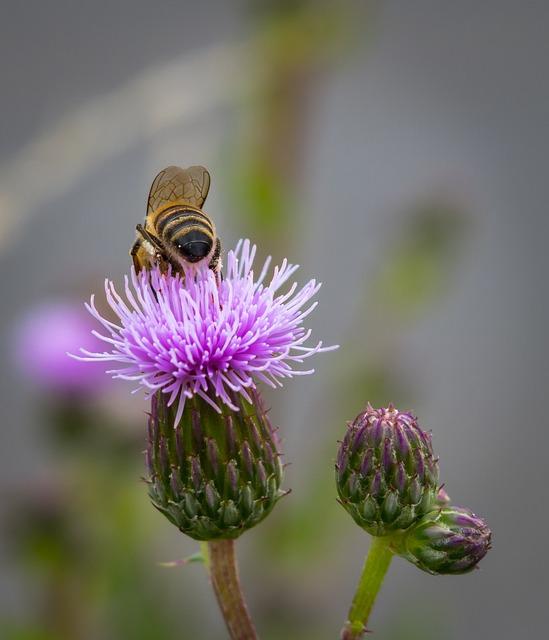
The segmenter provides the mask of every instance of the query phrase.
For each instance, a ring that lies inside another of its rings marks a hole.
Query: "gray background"
[[[378,637],[416,637],[406,629],[428,629],[432,617],[436,638],[543,638],[548,587],[545,534],[548,522],[545,488],[548,435],[545,406],[547,375],[547,167],[549,95],[547,34],[549,6],[543,2],[418,0],[383,2],[350,54],[321,75],[308,125],[301,199],[308,216],[300,220],[300,255],[288,255],[303,266],[302,277],[318,277],[324,284],[312,323],[316,335],[343,348],[315,364],[319,375],[296,382],[272,397],[274,417],[282,427],[290,467],[287,482],[296,496],[315,464],[325,464],[315,447],[315,426],[308,402],[321,402],[330,366],[342,366],[352,347],[344,337],[357,304],[353,292],[383,260],[400,221],[399,212],[423,194],[442,190],[457,194],[469,213],[469,230],[444,296],[424,316],[405,322],[399,340],[400,365],[414,381],[415,411],[434,433],[445,480],[458,501],[484,515],[494,530],[494,547],[478,572],[463,578],[431,578],[396,560],[383,588],[372,623]],[[10,350],[13,325],[32,303],[62,294],[87,278],[96,291],[105,273],[117,278],[126,269],[133,224],[140,220],[150,180],[163,165],[203,163],[210,168],[213,182],[209,205],[229,246],[246,233],[225,211],[222,178],[228,134],[241,120],[241,97],[230,96],[235,84],[246,86],[247,69],[241,58],[234,71],[223,52],[247,41],[251,27],[243,2],[57,2],[4,3],[0,28],[0,64],[3,90],[0,149],[0,242],[2,354],[0,480],[5,489],[51,465],[51,455],[36,432],[33,394],[12,369]],[[323,638],[334,637],[352,593],[368,541],[341,511],[330,558],[297,581],[305,616],[322,619]],[[0,582],[2,609],[25,612],[30,585],[5,549]],[[195,571],[168,578],[179,584],[182,617],[205,617],[210,597],[203,575]],[[255,607],[270,576],[260,572],[261,560],[243,543],[243,575]],[[187,114],[172,113],[153,77],[172,76],[170,64],[181,70],[186,80],[174,80],[181,104],[190,105]],[[175,549],[184,543],[161,522],[163,541]],[[214,614],[204,637],[222,637],[221,624]],[[361,406],[342,407],[341,417],[352,418]],[[395,611],[407,622],[396,629]],[[268,523],[252,535],[263,536]]]

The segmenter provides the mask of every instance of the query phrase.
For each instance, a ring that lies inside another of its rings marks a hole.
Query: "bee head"
[[[175,243],[178,251],[185,261],[193,263],[200,261],[210,253],[213,245],[212,238],[206,234],[197,230],[192,230],[183,237],[179,239]]]

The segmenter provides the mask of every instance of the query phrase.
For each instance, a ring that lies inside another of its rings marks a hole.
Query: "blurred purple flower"
[[[175,424],[180,420],[186,399],[197,394],[219,411],[217,399],[236,411],[230,396],[230,391],[239,392],[251,402],[246,389],[256,387],[256,381],[261,380],[274,387],[284,378],[312,373],[313,370],[294,370],[294,366],[318,352],[330,350],[336,347],[323,348],[321,342],[312,347],[304,345],[312,332],[302,326],[304,318],[316,307],[316,301],[307,306],[320,287],[313,279],[298,290],[295,282],[284,295],[275,295],[298,268],[284,260],[281,266],[275,267],[270,283],[263,284],[271,259],[266,260],[258,279],[254,281],[253,264],[256,248],[246,239],[228,254],[226,276],[219,284],[213,272],[205,266],[187,269],[185,277],[161,274],[158,269],[125,278],[125,301],[116,291],[113,283],[107,280],[104,286],[108,303],[121,321],[118,325],[103,318],[97,310],[92,296],[88,310],[104,327],[106,335],[94,334],[112,347],[111,351],[100,353],[81,348],[81,360],[116,362],[124,366],[108,371],[115,378],[136,381],[151,394],[159,390],[169,395],[168,405],[178,402]]]
[[[88,393],[93,392],[104,385],[104,370],[98,366],[90,366],[69,357],[67,353],[83,347],[89,350],[97,349],[101,344],[96,337],[92,335],[93,324],[88,315],[81,307],[68,302],[60,302],[41,305],[29,310],[16,327],[13,346],[13,358],[20,371],[39,386],[58,393]]]

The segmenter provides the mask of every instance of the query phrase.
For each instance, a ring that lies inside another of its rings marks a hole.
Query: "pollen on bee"
[[[154,256],[156,255],[156,251],[152,243],[145,239],[142,239],[141,244],[141,245],[150,255]]]

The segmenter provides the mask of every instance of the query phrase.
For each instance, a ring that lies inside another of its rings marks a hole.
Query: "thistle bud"
[[[384,536],[396,531],[406,529],[431,510],[436,502],[438,491],[438,463],[432,451],[431,436],[419,427],[416,419],[410,413],[401,413],[392,406],[376,410],[369,405],[350,425],[339,449],[336,466],[336,481],[340,502],[358,524],[373,536]]]
[[[284,493],[280,488],[283,472],[275,434],[268,419],[258,392],[250,391],[251,403],[247,402],[241,394],[235,392],[232,401],[240,410],[234,411],[223,405],[221,414],[204,399],[197,395],[187,400],[181,421],[175,426],[175,409],[167,406],[167,396],[159,391],[154,397],[149,422],[149,441],[146,453],[149,493],[153,505],[184,533],[197,540],[234,539],[264,519]]]
[[[491,546],[491,531],[483,520],[467,509],[458,507],[443,507],[426,515],[400,537],[395,539],[391,545],[394,551],[430,574],[462,574],[471,571],[486,554]]]

